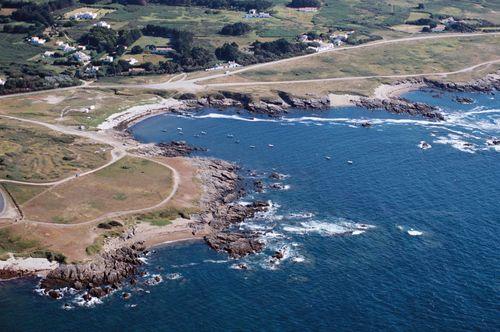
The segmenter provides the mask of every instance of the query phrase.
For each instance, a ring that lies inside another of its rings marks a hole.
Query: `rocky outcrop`
[[[195,161],[201,166],[202,172],[198,175],[200,179],[205,185],[205,192],[202,201],[205,206],[203,213],[198,216],[197,220],[192,226],[194,232],[200,229],[205,229],[207,225],[211,232],[204,237],[207,244],[213,249],[226,252],[232,257],[241,257],[262,250],[263,245],[259,239],[257,233],[249,232],[237,232],[233,231],[231,225],[242,223],[245,219],[254,217],[257,212],[264,211],[268,208],[268,202],[257,201],[246,205],[235,203],[236,200],[243,196],[245,192],[242,186],[242,179],[236,174],[237,166],[220,160],[198,159]]]
[[[500,71],[493,74],[486,75],[485,77],[467,82],[447,82],[439,81],[431,79],[424,78],[422,81],[429,87],[453,92],[475,92],[490,93],[494,91],[500,91]]]
[[[123,247],[111,252],[104,253],[88,263],[76,264],[63,264],[49,273],[41,282],[41,287],[48,295],[53,290],[65,287],[71,287],[80,290],[87,290],[89,295],[95,297],[101,297],[109,293],[112,288],[118,288],[123,281],[137,272],[137,268],[143,262],[139,259],[145,250],[143,243],[136,243],[128,247]]]
[[[190,145],[184,141],[172,141],[168,143],[159,143],[155,146],[159,148],[158,155],[169,157],[189,156],[191,154],[196,151],[205,151],[205,149],[197,147]]]
[[[444,116],[440,113],[436,107],[428,105],[424,103],[412,102],[403,98],[382,99],[366,98],[360,98],[356,101],[356,105],[362,107],[372,110],[377,109],[383,109],[391,113],[398,114],[419,115],[428,118],[436,120],[444,120]]]

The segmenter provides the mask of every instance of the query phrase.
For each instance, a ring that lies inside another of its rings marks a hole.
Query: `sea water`
[[[272,209],[237,227],[260,231],[267,245],[263,253],[232,261],[225,254],[214,252],[201,242],[183,243],[161,247],[147,257],[148,278],[160,274],[162,282],[127,289],[133,296],[124,301],[119,292],[88,308],[70,296],[58,301],[36,294],[34,280],[19,280],[0,284],[0,331],[32,330],[133,330],[140,331],[277,330],[352,331],[383,330],[500,330],[499,302],[500,156],[498,148],[487,144],[494,136],[500,136],[500,100],[497,95],[459,94],[474,99],[474,104],[461,105],[453,100],[458,94],[418,90],[405,96],[411,100],[428,102],[441,108],[448,121],[442,122],[350,107],[319,111],[294,111],[280,119],[254,115],[238,110],[205,109],[191,116],[162,115],[147,119],[133,127],[133,135],[142,142],[167,142],[178,139],[209,150],[197,155],[224,159],[237,163],[245,179],[264,178],[266,183],[280,182],[285,190],[266,189],[264,193],[250,193],[243,201],[257,199],[271,202]],[[285,252],[284,259],[274,264],[270,258],[277,249]],[[271,171],[287,175],[281,180],[267,179]],[[432,147],[425,150],[419,147],[422,140]],[[246,263],[248,270],[237,269],[239,263]],[[373,125],[367,128],[359,125],[368,121]]]

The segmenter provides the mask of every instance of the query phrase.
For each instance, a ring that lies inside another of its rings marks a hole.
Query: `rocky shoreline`
[[[259,201],[246,205],[240,204],[236,201],[245,194],[242,178],[237,174],[238,166],[225,161],[215,159],[191,158],[199,171],[197,176],[202,183],[204,189],[201,201],[202,212],[191,217],[189,226],[192,231],[193,235],[202,234],[202,238],[212,249],[226,253],[233,258],[237,258],[260,251],[264,246],[257,233],[233,231],[232,226],[252,217],[258,212],[267,210],[268,203]],[[49,272],[40,282],[40,289],[47,295],[55,299],[61,298],[64,293],[62,289],[71,288],[83,293],[83,299],[88,302],[93,298],[101,298],[122,287],[125,283],[136,284],[140,266],[144,263],[142,257],[149,252],[143,242],[134,242],[134,231],[125,236],[119,247],[105,252],[94,257],[93,261],[76,264],[61,264]],[[22,274],[4,271],[6,277],[12,277],[27,276],[32,274]]]

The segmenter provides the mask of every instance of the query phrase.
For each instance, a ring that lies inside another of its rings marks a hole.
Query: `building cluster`
[[[99,27],[108,28],[106,29],[111,29],[111,25],[104,21],[100,21],[96,23],[95,22],[94,26]]]
[[[271,16],[269,13],[265,12],[257,12],[257,10],[255,9],[251,9],[245,14],[244,18],[248,19],[257,18],[271,18]]]
[[[46,43],[46,39],[40,38],[36,36],[34,36],[29,39],[30,44],[40,46],[40,45],[44,45]]]
[[[96,19],[98,15],[96,13],[90,12],[79,12],[74,14],[70,17],[76,20],[91,20]]]
[[[350,31],[341,33],[331,34],[326,40],[317,38],[318,39],[312,39],[306,34],[300,35],[298,39],[300,42],[309,43],[313,43],[317,45],[313,46],[309,46],[309,48],[317,52],[320,52],[332,49],[341,46],[346,42],[350,35],[354,33],[354,31]]]
[[[219,70],[230,69],[234,68],[241,67],[241,65],[233,61],[229,61],[228,63],[222,64],[217,64],[213,67],[205,69],[207,71],[212,71]]]
[[[295,8],[296,11],[305,12],[316,12],[318,11],[318,7],[298,7],[300,8]]]

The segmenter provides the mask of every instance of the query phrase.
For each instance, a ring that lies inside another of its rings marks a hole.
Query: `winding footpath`
[[[83,225],[96,223],[105,219],[146,212],[156,209],[166,204],[174,197],[178,190],[181,179],[179,174],[176,169],[161,161],[133,154],[127,151],[127,146],[115,138],[103,132],[89,132],[59,125],[55,125],[39,121],[3,115],[0,114],[0,118],[6,118],[12,120],[43,126],[58,132],[90,139],[96,142],[102,143],[113,146],[113,150],[111,150],[111,160],[105,164],[88,171],[70,176],[60,180],[49,182],[34,182],[0,179],[0,183],[7,183],[37,186],[50,186],[49,190],[57,186],[76,179],[99,171],[113,164],[128,155],[139,158],[146,159],[161,165],[167,168],[172,172],[173,178],[173,184],[172,189],[168,196],[155,205],[149,207],[138,209],[109,212],[95,219],[80,223],[72,224],[61,224],[35,221],[31,220],[23,219],[17,222],[41,225],[39,224],[47,225],[58,228],[75,227]],[[0,219],[7,209],[8,202],[3,192],[0,187],[0,199],[3,203],[0,207]],[[5,225],[0,228],[10,226]]]

